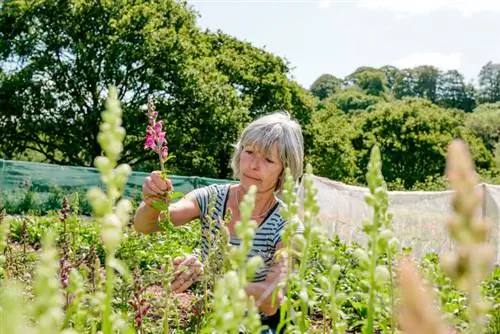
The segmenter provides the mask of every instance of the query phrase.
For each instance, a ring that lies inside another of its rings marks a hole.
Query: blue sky
[[[402,68],[426,64],[433,65],[443,70],[456,69],[466,76],[467,81],[475,80],[481,68],[487,61],[500,62],[500,0],[317,0],[187,0],[201,16],[197,21],[200,27],[212,30],[219,29],[233,36],[287,59],[293,68],[292,77],[307,89],[319,75],[326,73],[344,77],[360,66],[381,66],[389,64]]]

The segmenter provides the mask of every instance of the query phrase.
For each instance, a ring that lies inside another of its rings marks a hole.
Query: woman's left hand
[[[187,256],[182,256],[174,258],[173,262],[174,278],[171,284],[171,291],[178,293],[183,292],[191,286],[192,284],[201,279],[203,272],[203,264],[193,255],[189,255]]]

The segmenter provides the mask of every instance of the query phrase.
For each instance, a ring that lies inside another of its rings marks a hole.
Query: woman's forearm
[[[137,232],[147,234],[154,232],[161,230],[158,223],[159,221],[160,211],[157,210],[150,207],[143,202],[142,202],[139,207],[136,211],[134,219],[134,227]]]

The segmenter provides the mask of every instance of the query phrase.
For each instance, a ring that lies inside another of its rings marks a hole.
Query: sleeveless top
[[[252,281],[257,282],[265,280],[269,268],[273,262],[273,258],[275,253],[277,244],[281,241],[281,235],[286,224],[284,218],[280,215],[279,211],[282,206],[280,200],[271,208],[262,222],[256,229],[251,249],[247,258],[255,256],[260,256],[265,264],[258,269]],[[200,210],[201,229],[202,229],[201,251],[202,263],[208,255],[209,247],[209,242],[204,231],[208,231],[210,223],[206,218],[208,213],[210,201],[214,195],[213,201],[212,228],[212,235],[217,232],[213,229],[220,230],[220,221],[224,221],[230,186],[230,184],[225,184],[221,185],[212,185],[192,190],[196,197]],[[231,236],[230,241],[230,246],[239,246],[241,240],[235,236]]]

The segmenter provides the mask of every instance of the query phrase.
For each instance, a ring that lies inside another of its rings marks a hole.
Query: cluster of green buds
[[[479,287],[480,282],[484,279],[493,266],[494,250],[488,243],[489,224],[486,220],[478,218],[478,211],[481,203],[482,197],[477,186],[478,178],[474,170],[472,161],[466,144],[460,140],[455,140],[450,144],[447,157],[446,176],[454,191],[452,202],[454,213],[447,222],[447,228],[457,247],[455,252],[442,257],[442,266],[444,270],[454,281],[459,289],[465,291],[468,295],[471,326],[471,333],[481,333],[486,320],[484,316],[490,307],[481,297]]]
[[[392,214],[388,211],[389,205],[389,200],[387,188],[382,173],[382,165],[380,151],[377,145],[372,148],[366,176],[369,192],[365,197],[365,201],[373,210],[373,218],[363,220],[362,224],[363,230],[368,237],[368,252],[360,248],[356,249],[355,254],[359,261],[361,267],[368,274],[366,287],[368,290],[368,304],[367,317],[364,327],[364,333],[373,333],[374,329],[375,303],[376,295],[388,281],[392,281],[392,256],[397,250],[399,243],[391,229]],[[379,258],[385,254],[388,255],[388,266],[379,263]]]
[[[101,238],[106,254],[106,271],[105,294],[102,306],[102,328],[103,334],[109,334],[113,332],[113,328],[117,329],[121,322],[116,320],[116,316],[112,314],[112,308],[111,304],[114,284],[114,269],[121,273],[125,279],[129,279],[129,273],[124,264],[117,260],[114,255],[121,241],[122,235],[122,227],[128,222],[132,206],[129,200],[122,198],[127,179],[131,173],[131,167],[127,164],[117,164],[123,148],[123,140],[125,136],[125,130],[122,126],[122,111],[117,98],[117,93],[115,87],[110,87],[105,110],[102,114],[102,122],[97,139],[105,155],[96,157],[94,163],[101,175],[101,180],[106,186],[106,193],[98,187],[93,187],[88,191],[87,196],[92,206],[95,217],[101,225]]]
[[[100,131],[98,135],[98,141],[105,155],[97,157],[94,162],[100,173],[102,182],[106,185],[106,193],[96,186],[89,190],[87,195],[93,209],[95,216],[100,219],[102,224],[101,229],[101,237],[104,245],[107,252],[113,254],[119,245],[121,238],[121,227],[128,222],[132,206],[129,200],[123,199],[117,200],[122,196],[125,184],[131,172],[131,167],[127,164],[116,165],[123,148],[122,142],[125,135],[125,130],[121,125],[121,121],[122,111],[119,105],[115,88],[110,87],[106,110],[102,114],[103,122],[100,127]]]
[[[218,333],[237,333],[241,328],[245,328],[246,332],[253,333],[257,333],[261,327],[260,320],[257,307],[253,298],[247,296],[245,288],[250,280],[258,269],[263,265],[263,261],[261,257],[255,256],[248,259],[248,255],[252,245],[257,225],[255,221],[250,219],[254,207],[256,187],[252,185],[240,205],[241,218],[240,222],[236,225],[236,233],[241,242],[238,247],[231,248],[228,256],[230,262],[231,268],[215,285],[213,304],[213,325],[216,329]]]
[[[55,247],[54,235],[53,231],[48,231],[44,237],[43,248],[35,274],[35,278],[33,286],[35,297],[32,315],[36,321],[36,325],[35,332],[40,334],[57,333],[61,332],[62,323],[64,316],[63,308],[65,303],[61,285],[57,273],[59,269],[58,251]]]

